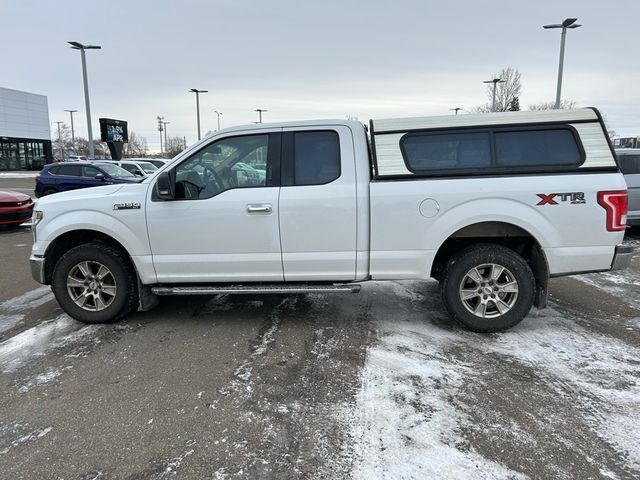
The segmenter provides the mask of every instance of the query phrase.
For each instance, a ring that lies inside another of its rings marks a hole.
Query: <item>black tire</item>
[[[535,278],[529,266],[521,256],[506,247],[494,244],[480,244],[466,248],[453,256],[448,262],[442,275],[441,292],[446,309],[454,320],[466,328],[476,332],[494,332],[506,330],[518,324],[529,312],[533,304],[535,292]],[[491,278],[492,272],[501,275],[494,280]],[[464,301],[462,295],[469,296]],[[498,267],[505,268],[502,273]]]
[[[43,196],[45,196],[57,193],[57,190],[53,188],[47,188],[43,190],[42,195]]]
[[[89,243],[72,248],[61,257],[55,266],[52,278],[52,289],[57,300],[66,313],[77,320],[87,323],[104,323],[116,321],[124,317],[135,309],[138,303],[137,278],[134,270],[130,265],[129,259],[119,249],[100,243]],[[109,272],[107,278],[110,284],[109,288],[113,289],[113,294],[105,295],[102,291],[102,285],[93,287],[96,293],[88,292],[92,285],[66,288],[71,274],[74,278],[82,273],[79,267],[83,262],[87,262],[95,274],[97,265],[103,265]],[[86,304],[84,308],[78,305],[72,295],[83,290],[83,294],[77,295],[80,302],[84,297]],[[103,309],[98,310],[101,306],[96,299],[98,295],[108,299]]]

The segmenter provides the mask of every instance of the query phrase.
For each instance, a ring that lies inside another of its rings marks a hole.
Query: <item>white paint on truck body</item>
[[[461,228],[482,222],[505,222],[527,231],[542,247],[551,275],[610,269],[616,245],[622,242],[623,232],[606,232],[605,210],[596,201],[597,191],[626,189],[623,177],[618,171],[602,130],[599,122],[593,109],[564,112],[529,112],[373,121],[379,178],[373,179],[365,127],[356,121],[328,120],[251,125],[221,130],[197,143],[138,184],[91,188],[52,195],[39,200],[36,209],[44,212],[32,251],[34,256],[44,256],[50,243],[62,234],[81,229],[94,230],[113,237],[129,252],[143,284],[186,282],[315,281],[343,281],[373,279],[422,279],[430,277],[433,260],[442,243]],[[384,179],[385,157],[383,143],[377,144],[379,130],[419,129],[484,124],[511,124],[541,122],[548,120],[575,122],[590,166],[614,166],[608,171],[565,172],[561,174],[520,174],[467,177],[415,177],[398,180]],[[158,174],[171,169],[206,146],[228,135],[331,129],[339,134],[341,157],[341,177],[326,185],[230,189],[207,200],[183,201],[151,201]],[[560,202],[556,205],[540,205],[537,194],[584,192],[584,204]],[[273,207],[269,215],[248,216],[246,205],[266,203]],[[428,216],[420,213],[420,205],[429,198],[437,205]],[[113,210],[113,203],[141,203],[141,209]]]
[[[597,204],[597,192],[603,190],[617,190],[626,188],[620,174],[604,174],[556,175],[513,177],[434,179],[423,179],[396,181],[375,181],[371,183],[371,274],[373,279],[430,278],[432,263],[437,251],[447,238],[464,227],[483,222],[503,222],[520,227],[536,239],[545,253],[551,274],[610,269],[615,246],[622,242],[623,232],[607,232],[605,228],[605,210]],[[540,200],[536,193],[566,192],[579,191],[585,193],[585,204],[560,202],[556,205],[536,205]],[[419,205],[426,198],[436,199],[441,208],[434,218],[426,218],[420,214]]]

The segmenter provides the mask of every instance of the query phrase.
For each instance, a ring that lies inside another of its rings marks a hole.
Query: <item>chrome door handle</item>
[[[247,212],[251,214],[252,213],[271,213],[273,207],[269,204],[249,204],[251,205],[247,205]]]

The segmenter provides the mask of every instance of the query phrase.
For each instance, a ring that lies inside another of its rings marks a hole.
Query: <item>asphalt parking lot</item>
[[[155,310],[136,314],[117,324],[90,326],[72,320],[61,311],[49,289],[31,281],[27,259],[32,241],[28,228],[0,228],[0,477],[13,479],[312,478],[453,478],[457,479],[588,478],[629,479],[640,476],[640,251],[627,271],[553,279],[550,307],[533,313],[509,333],[478,335],[454,326],[444,312],[435,281],[381,282],[365,285],[359,295],[224,296],[164,298]],[[0,179],[0,188],[32,191],[33,179]],[[628,231],[625,241],[640,250],[640,231]]]

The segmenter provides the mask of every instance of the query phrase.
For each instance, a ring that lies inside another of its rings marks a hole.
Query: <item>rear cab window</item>
[[[331,130],[325,131],[307,131],[294,133],[294,156],[293,169],[294,185],[320,185],[329,183],[340,177],[340,149],[338,132]]]

